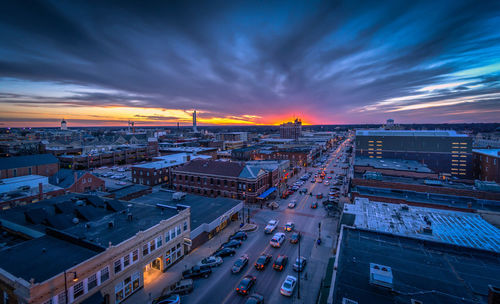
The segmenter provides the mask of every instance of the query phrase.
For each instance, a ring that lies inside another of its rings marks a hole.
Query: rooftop
[[[460,134],[453,130],[356,130],[356,136],[411,136],[434,137],[466,137],[469,135],[464,134]]]
[[[60,161],[56,157],[51,154],[36,154],[34,155],[19,156],[13,157],[8,157],[0,158],[0,170],[18,168],[34,166],[49,164],[56,164]]]
[[[488,156],[495,157],[499,158],[500,156],[500,149],[473,149],[473,152],[481,154]]]
[[[146,190],[151,188],[151,187],[144,185],[136,184],[132,184],[130,185],[124,186],[120,188],[110,190],[107,192],[114,194],[116,199],[121,199],[131,194]]]
[[[196,173],[225,176],[234,177],[238,177],[243,169],[245,165],[239,162],[226,162],[211,160],[206,160],[196,159],[179,167],[175,171],[179,172]]]
[[[49,182],[53,185],[55,185],[66,189],[67,188],[71,187],[75,182],[75,172],[76,174],[78,179],[84,175],[87,171],[78,170],[76,171],[68,169],[60,169],[58,172],[49,178]]]
[[[355,166],[369,166],[374,168],[383,169],[388,169],[402,171],[407,171],[427,173],[433,173],[426,165],[421,163],[417,161],[410,160],[394,159],[379,159],[360,156],[355,158]]]
[[[344,213],[355,214],[355,220],[353,226],[366,229],[383,232],[429,240],[431,240],[453,244],[461,246],[500,252],[500,230],[487,222],[478,214],[444,210],[438,209],[385,203],[370,201],[365,198],[357,198],[354,204],[344,204]],[[426,226],[433,230],[425,230]]]
[[[411,299],[418,300],[426,304],[451,303],[487,303],[488,285],[500,286],[500,255],[496,253],[429,241],[422,242],[421,240],[394,235],[351,228],[344,226],[338,254],[333,303],[341,303],[344,297],[359,303],[383,304],[390,303],[411,303]],[[393,289],[379,287],[370,283],[370,262],[390,267],[393,275]]]
[[[168,191],[158,191],[133,200],[133,202],[148,204],[156,204],[158,203],[175,207],[178,204],[189,206],[191,207],[190,213],[191,215],[191,232],[204,223],[210,223],[242,202],[231,198],[218,197],[214,198],[189,194],[187,194],[183,200],[177,201],[172,200],[172,196],[174,192]]]
[[[218,149],[214,147],[164,147],[163,146],[162,151],[179,152],[198,153],[199,153],[210,151],[214,151]],[[161,142],[160,145],[162,144]]]

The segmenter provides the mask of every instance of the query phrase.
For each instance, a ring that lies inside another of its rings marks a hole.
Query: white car
[[[286,238],[284,233],[276,233],[271,240],[270,243],[271,246],[277,248],[281,247],[281,244],[285,241],[285,237]]]
[[[293,292],[297,282],[297,278],[293,276],[289,275],[288,275],[282,285],[280,289],[280,293],[285,296],[292,296]]]
[[[296,203],[298,203],[294,200],[295,201],[291,201],[288,205],[288,208],[292,208],[291,209],[296,207]]]
[[[199,262],[196,264],[201,267],[204,266],[211,266],[209,267],[219,266],[223,263],[223,259],[220,257],[209,256],[209,257],[203,259]]]
[[[278,220],[270,220],[264,230],[265,233],[267,234],[271,234],[276,228],[279,222]]]

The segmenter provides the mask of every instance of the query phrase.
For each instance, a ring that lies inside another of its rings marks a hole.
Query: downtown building
[[[424,131],[384,130],[356,130],[355,151],[356,157],[365,157],[377,159],[392,159],[413,160],[426,165],[430,169],[435,172],[449,175],[462,179],[473,179],[472,146],[472,138],[464,134],[459,134],[452,130],[446,131]]]
[[[297,118],[292,122],[287,122],[280,125],[280,138],[287,139],[297,139],[301,136],[302,132],[302,124],[301,120]]]
[[[70,194],[7,210],[0,214],[3,248],[0,252],[0,294],[2,303],[41,303],[45,304],[88,303],[120,303],[142,288],[154,284],[156,279],[190,250],[190,207],[177,205],[169,206],[153,204],[127,202],[99,197],[94,195]]]

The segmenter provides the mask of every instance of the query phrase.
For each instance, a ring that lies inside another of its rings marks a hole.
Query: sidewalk
[[[125,300],[123,304],[142,304],[151,303],[153,299],[161,295],[164,288],[173,284],[180,280],[183,271],[192,267],[202,259],[210,255],[223,243],[227,240],[229,236],[239,229],[239,221],[233,222],[211,239],[199,247],[192,251],[182,259],[172,266],[164,273],[162,273],[156,281],[144,287]]]

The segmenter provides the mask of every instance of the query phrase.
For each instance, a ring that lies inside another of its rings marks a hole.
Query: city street
[[[249,294],[255,292],[264,296],[267,303],[315,303],[328,260],[331,255],[331,249],[336,240],[335,224],[327,225],[326,212],[321,203],[328,198],[329,187],[322,183],[310,183],[312,177],[299,188],[307,188],[308,194],[301,194],[297,191],[287,199],[278,200],[280,206],[278,210],[262,209],[252,209],[251,221],[257,224],[259,228],[255,231],[248,234],[248,238],[238,250],[234,257],[224,258],[224,263],[219,267],[215,268],[211,276],[207,279],[200,279],[195,281],[195,289],[191,294],[182,297],[182,303],[245,303],[246,297],[238,295],[235,290],[241,279],[248,274],[256,277],[256,283]],[[286,240],[280,248],[274,248],[270,246],[269,242],[275,232],[284,232],[283,226],[288,222],[294,222],[296,231],[300,231],[302,235],[300,247],[300,255],[307,259],[307,264],[300,278],[300,299],[298,299],[298,288],[295,288],[292,298],[280,295],[280,287],[287,275],[298,277],[298,273],[291,268],[299,254],[299,246],[288,241],[292,232],[286,232]],[[231,268],[235,261],[243,254],[249,254],[249,264],[238,274],[231,274]],[[256,270],[254,264],[262,252],[274,256],[264,270]],[[287,255],[289,260],[288,264],[281,273],[272,268],[272,263],[278,255]],[[279,220],[278,228],[271,234],[264,234],[263,229],[271,218]],[[330,170],[340,173],[340,166],[334,167],[336,156],[334,151],[332,157],[327,160],[326,172],[330,175]],[[322,221],[321,245],[317,245],[319,230],[318,225]],[[297,206],[293,209],[287,208],[288,203],[293,200],[297,200]],[[319,202],[317,209],[311,209],[311,202]],[[323,193],[323,199],[317,200],[315,196],[318,193]],[[315,173],[320,168],[308,168],[309,172]],[[305,174],[304,169],[297,176]],[[324,231],[326,225],[329,231]],[[312,191],[314,196],[308,195]],[[329,221],[334,222],[330,217]]]

